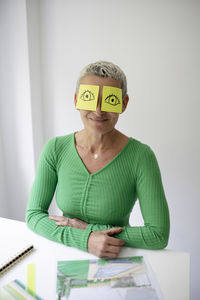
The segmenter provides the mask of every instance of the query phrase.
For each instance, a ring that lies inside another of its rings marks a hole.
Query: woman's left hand
[[[56,225],[61,226],[68,226],[73,227],[84,230],[87,228],[88,225],[89,224],[79,219],[75,218],[69,218],[62,216],[49,216],[49,219],[56,221]]]

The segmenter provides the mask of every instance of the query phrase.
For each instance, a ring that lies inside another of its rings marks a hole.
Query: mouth
[[[91,118],[92,121],[101,123],[104,122],[108,121],[108,119],[95,119]]]

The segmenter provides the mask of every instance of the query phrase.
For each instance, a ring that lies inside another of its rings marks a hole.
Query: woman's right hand
[[[103,231],[92,232],[89,237],[88,242],[88,252],[102,258],[116,258],[118,255],[124,243],[124,241],[117,238],[111,237],[112,235],[120,233],[122,230],[122,228],[112,228],[107,230]]]

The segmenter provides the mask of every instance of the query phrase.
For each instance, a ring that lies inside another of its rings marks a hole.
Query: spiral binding
[[[18,262],[20,261],[30,253],[33,251],[34,247],[33,245],[30,245],[25,248],[24,248],[14,256],[12,257],[7,261],[3,263],[0,267],[0,275],[7,271],[7,270]]]

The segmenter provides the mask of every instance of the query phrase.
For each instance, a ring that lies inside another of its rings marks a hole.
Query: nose
[[[104,112],[101,111],[101,107],[102,97],[100,94],[98,99],[96,113],[98,115],[100,115]]]
[[[99,115],[101,115],[102,111],[101,110],[101,99],[99,99],[97,105],[96,113]]]

